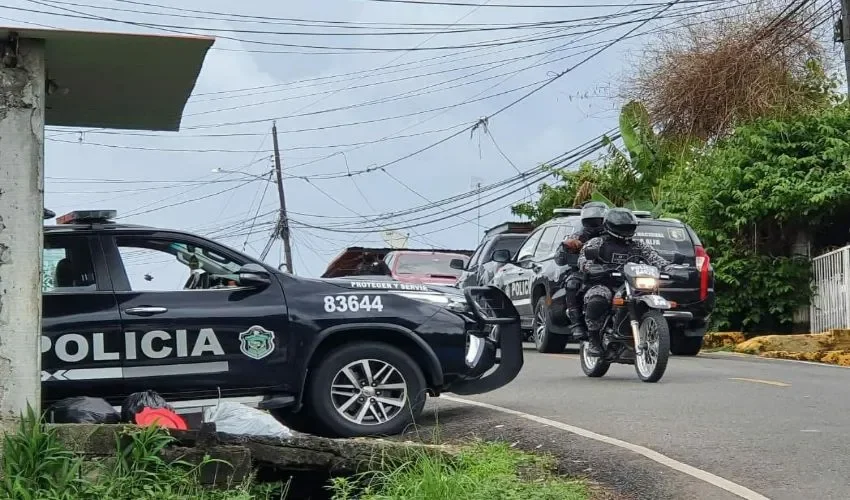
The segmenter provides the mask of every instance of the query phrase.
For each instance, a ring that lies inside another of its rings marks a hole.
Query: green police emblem
[[[259,326],[253,326],[239,335],[240,343],[240,349],[242,353],[251,358],[257,360],[263,359],[272,353],[275,347],[274,342],[274,333]]]

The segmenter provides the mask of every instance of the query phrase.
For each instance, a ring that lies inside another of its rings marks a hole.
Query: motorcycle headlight
[[[651,277],[636,277],[635,280],[635,288],[639,289],[648,290],[655,290],[658,286],[658,279]]]

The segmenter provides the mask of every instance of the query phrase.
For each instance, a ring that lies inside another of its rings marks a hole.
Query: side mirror
[[[238,273],[239,283],[240,286],[249,287],[254,287],[258,288],[265,287],[271,284],[271,277],[268,271],[258,264],[246,264],[240,268]]]
[[[502,264],[508,263],[511,259],[511,255],[509,250],[505,249],[499,249],[494,252],[492,258],[493,261]]]
[[[673,264],[678,265],[683,264],[685,260],[685,256],[682,253],[678,252],[674,252],[672,262]]]
[[[461,271],[465,270],[465,262],[461,259],[452,259],[450,262],[450,268],[457,270],[461,270]]]

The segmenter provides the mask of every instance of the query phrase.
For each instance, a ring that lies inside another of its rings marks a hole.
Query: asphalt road
[[[664,378],[657,385],[639,382],[632,366],[614,365],[603,379],[589,379],[582,374],[577,354],[545,355],[527,349],[524,369],[514,382],[492,393],[466,398],[565,423],[657,451],[671,458],[739,484],[773,500],[824,499],[850,499],[850,369],[707,353],[694,358],[672,357]],[[613,486],[625,498],[700,498],[711,499],[739,498],[709,484],[649,460],[633,452],[510,415],[438,399],[429,406],[423,433],[438,419],[443,439],[473,435],[510,440],[523,448],[538,449],[558,454],[564,472],[583,475]]]

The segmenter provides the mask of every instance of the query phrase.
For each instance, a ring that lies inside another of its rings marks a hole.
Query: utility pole
[[[836,41],[840,41],[843,45],[844,51],[845,70],[846,74],[848,89],[848,93],[850,93],[850,0],[841,0],[841,12],[840,27],[836,26]]]
[[[27,411],[28,404],[39,413],[41,380],[41,267],[43,243],[43,218],[44,128],[46,89],[45,40],[27,39],[12,35],[0,41],[0,307],[0,432],[12,430],[18,418]]]
[[[290,228],[286,208],[285,197],[282,180],[282,170],[278,143],[276,122],[273,122],[272,133],[274,152],[275,169],[277,181],[277,187],[280,205],[279,226],[279,234],[283,242],[285,262],[289,272],[294,274],[291,249],[290,236]]]
[[[482,178],[475,176],[471,178],[471,187],[477,190],[477,216],[478,238],[479,243],[482,237],[481,230],[482,232],[481,223],[481,188],[483,180]]]

